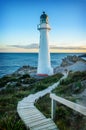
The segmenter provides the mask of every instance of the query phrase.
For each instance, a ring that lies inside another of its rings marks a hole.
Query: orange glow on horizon
[[[40,51],[37,49],[28,49],[20,48],[8,47],[10,48],[3,47],[5,48],[0,48],[0,52],[9,52],[13,53],[11,52],[16,53],[34,53],[34,52],[38,53]],[[50,52],[53,53],[86,53],[86,49],[81,48],[79,49],[50,49]]]

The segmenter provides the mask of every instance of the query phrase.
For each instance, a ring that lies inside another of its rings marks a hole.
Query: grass
[[[16,110],[17,108],[18,101],[20,101],[24,96],[28,95],[28,91],[24,92],[26,91],[19,91],[15,92],[15,91],[11,93],[6,94],[8,93],[6,91],[5,94],[1,94],[0,97],[0,130],[13,130],[11,129],[16,130],[26,130],[24,123],[23,123],[18,115]]]
[[[47,77],[43,79],[39,80],[37,80],[28,76],[28,75],[23,76],[19,76],[17,77],[14,75],[6,77],[6,76],[0,79],[0,82],[1,86],[4,85],[3,87],[6,86],[6,89],[1,91],[0,92],[0,130],[26,130],[25,126],[21,119],[20,118],[17,113],[17,107],[18,101],[22,100],[22,99],[30,94],[37,92],[46,88],[50,85],[54,84],[53,83],[58,81],[62,76],[61,74],[55,74],[57,75]],[[28,86],[25,86],[25,84],[27,84],[28,82]],[[22,83],[25,83],[23,87]],[[27,79],[27,83],[26,81]],[[46,107],[45,108],[46,110]]]
[[[0,121],[0,130],[13,130],[11,129],[16,130],[26,130],[24,123],[22,122],[18,115],[14,110],[14,112],[12,111],[11,113],[11,111],[7,114],[6,112],[3,117]]]
[[[52,117],[51,116],[51,99],[49,98],[49,94],[45,95],[47,96],[44,96],[37,101],[36,104],[35,104],[38,109],[48,118]]]

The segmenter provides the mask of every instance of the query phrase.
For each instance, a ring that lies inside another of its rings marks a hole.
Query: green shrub
[[[75,89],[74,93],[78,93],[81,92],[82,88],[83,89],[82,85],[80,81],[79,81],[75,83]]]
[[[30,75],[29,74],[26,74],[22,75],[19,79],[31,78],[30,77]]]
[[[82,71],[84,72],[76,72],[72,73],[69,75],[72,80],[74,81],[81,80],[85,80],[86,78],[86,71]]]
[[[86,71],[84,72],[80,72],[70,73],[67,78],[62,80],[60,83],[60,85],[69,85],[67,84],[75,82],[79,80],[81,80],[79,81],[84,80],[86,79]]]
[[[27,78],[23,80],[22,83],[25,84],[31,84],[36,82],[36,79],[32,78]]]
[[[21,87],[21,83],[22,82],[18,81],[15,86],[17,87]]]

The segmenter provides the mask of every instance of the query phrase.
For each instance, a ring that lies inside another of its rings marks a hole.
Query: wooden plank
[[[45,117],[37,117],[39,118],[34,118],[31,120],[32,119],[27,119],[26,124],[35,123],[33,122],[38,122],[38,121],[46,119]]]
[[[43,116],[38,113],[36,114],[29,116],[31,115],[27,115],[27,116],[28,117],[24,116],[24,119],[29,119],[27,118],[34,119],[40,117],[42,118]]]
[[[39,114],[29,115],[30,114],[27,115],[20,115],[21,117],[25,119],[26,118],[27,119],[28,118],[32,119],[33,118],[37,118],[38,116],[43,117],[45,117]]]
[[[39,130],[43,129],[47,130],[47,129],[52,127],[56,128],[55,124],[49,123],[45,124],[47,123],[43,124],[45,123],[42,124],[37,126],[29,127],[33,129],[31,130]],[[52,128],[52,130],[53,130],[53,129]]]
[[[30,127],[32,126],[29,127],[32,128],[33,130],[37,129],[36,130],[46,129],[45,130],[51,129],[51,127],[57,128],[55,126],[49,123],[50,124],[46,124],[42,123],[44,124],[38,126],[34,126]]]
[[[34,122],[36,123],[32,123],[31,122],[30,127],[35,126],[41,125],[40,126],[42,125],[40,124],[46,123],[44,124],[50,123],[48,122],[52,120],[48,119],[45,118],[45,119]]]
[[[41,113],[40,113],[34,110],[35,111],[24,111],[19,113],[22,115],[33,115],[39,113],[41,115],[43,114]]]
[[[25,109],[21,110],[23,109],[20,110],[26,112],[31,112],[35,111],[36,112],[40,112],[34,108],[32,109]]]
[[[32,110],[36,108],[34,106],[29,107],[27,110]],[[23,111],[21,108],[21,107],[17,107],[20,108],[19,111]],[[25,108],[24,111],[25,111]],[[21,109],[21,110],[20,110]]]
[[[22,103],[18,105],[18,107],[29,106],[31,106],[32,105],[33,107],[33,103],[27,103],[29,104],[25,103]]]

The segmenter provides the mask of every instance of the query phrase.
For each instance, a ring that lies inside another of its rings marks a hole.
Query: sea
[[[0,77],[2,77],[7,74],[11,74],[21,67],[27,65],[34,66],[32,67],[37,67],[38,63],[38,53],[0,53]],[[55,67],[60,65],[62,61],[63,58],[69,55],[76,55],[78,56],[82,54],[79,53],[52,53],[50,54],[51,60],[51,64],[54,69]]]

